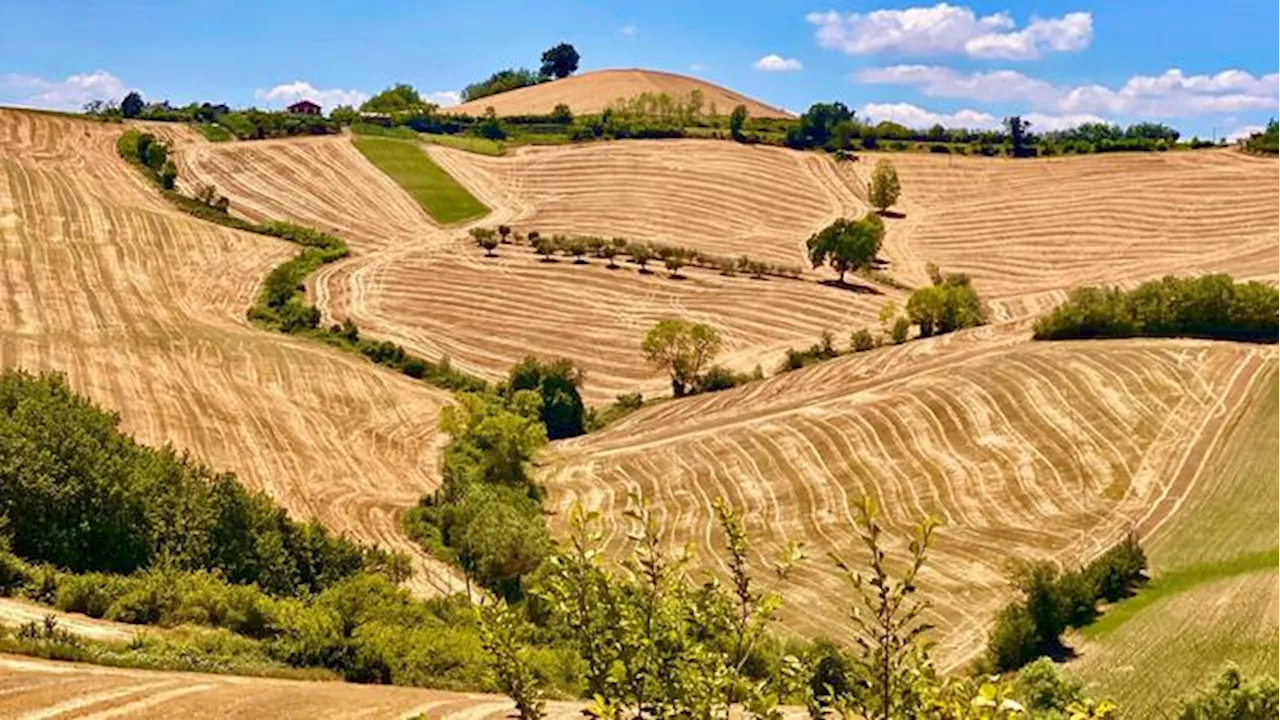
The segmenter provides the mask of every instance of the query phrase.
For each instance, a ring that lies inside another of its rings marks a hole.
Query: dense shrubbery
[[[130,93],[118,106],[97,101],[86,104],[83,108],[88,115],[108,119],[119,116],[156,121],[196,123],[212,139],[222,140],[227,131],[242,140],[272,138],[302,135],[332,134],[339,131],[339,122],[319,116],[266,111],[253,108],[234,111],[224,104],[194,103],[179,107],[171,107],[167,101],[145,104],[138,93]]]
[[[1280,689],[1274,679],[1264,676],[1249,681],[1235,666],[1228,666],[1211,685],[1181,703],[1177,716],[1179,720],[1273,720],[1280,712]]]
[[[461,93],[461,98],[464,103],[499,93],[519,88],[538,84],[548,80],[549,78],[534,71],[523,68],[516,69],[508,68],[495,73],[483,81],[467,85]]]
[[[1114,602],[1126,596],[1145,579],[1146,557],[1136,538],[1131,535],[1082,569],[1062,573],[1050,563],[1035,563],[1024,566],[1015,573],[1014,585],[1023,598],[1001,610],[989,639],[985,664],[1000,672],[1016,669],[1042,655],[1054,655],[1061,651],[1061,635],[1068,627],[1084,627],[1096,618],[1098,601]]]
[[[968,277],[960,274],[943,275],[931,266],[934,285],[914,290],[909,297],[906,309],[910,322],[919,326],[921,338],[985,324],[986,314],[981,302]]]
[[[0,376],[0,517],[7,519],[2,531],[14,553],[26,559],[76,571],[133,572],[163,562],[174,568],[215,570],[232,583],[255,583],[270,592],[284,594],[318,591],[362,569],[368,554],[345,539],[333,537],[316,523],[297,524],[263,495],[248,493],[231,473],[217,473],[168,448],[157,450],[140,445],[118,430],[119,419],[73,393],[60,375],[33,376],[12,369]]]
[[[541,397],[540,416],[548,438],[552,440],[576,436],[585,432],[587,413],[579,391],[585,379],[585,373],[576,367],[570,360],[562,358],[544,363],[531,355],[510,369],[507,382],[498,388],[498,393],[511,400],[517,392],[527,390],[537,391]]]
[[[1272,118],[1262,132],[1253,134],[1241,142],[1242,146],[1246,151],[1261,154],[1275,155],[1280,153],[1280,124]]]
[[[1259,282],[1235,283],[1229,275],[1218,274],[1191,278],[1166,277],[1160,280],[1147,282],[1128,292],[1115,288],[1084,287],[1072,290],[1065,302],[1035,323],[1035,339],[1046,340],[1086,338],[1155,337],[1190,337],[1277,343],[1277,304],[1280,300],[1275,287]]]

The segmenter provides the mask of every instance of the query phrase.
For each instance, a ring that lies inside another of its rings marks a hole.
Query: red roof
[[[319,105],[309,100],[302,100],[287,107],[288,110],[292,111],[304,109],[311,109],[320,110],[321,108]]]

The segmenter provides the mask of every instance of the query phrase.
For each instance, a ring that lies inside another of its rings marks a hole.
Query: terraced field
[[[772,371],[788,347],[812,344],[824,330],[834,330],[842,343],[853,328],[874,323],[880,305],[903,294],[883,286],[868,294],[820,285],[816,273],[801,280],[726,278],[712,271],[689,269],[685,280],[669,280],[664,271],[642,276],[633,265],[607,271],[602,261],[542,263],[529,247],[503,247],[497,259],[485,259],[460,229],[442,230],[342,138],[212,145],[190,137],[179,154],[182,173],[193,184],[211,182],[232,199],[232,210],[253,218],[287,218],[340,233],[353,244],[354,258],[322,270],[312,283],[318,303],[331,318],[350,317],[372,335],[393,340],[429,357],[449,356],[454,365],[496,380],[527,353],[570,356],[587,370],[587,399],[597,403],[637,389],[649,395],[666,393],[668,382],[644,362],[638,347],[645,331],[659,318],[675,315],[711,322],[721,328],[727,345],[726,364],[746,372],[759,364]],[[433,146],[430,155],[494,211],[483,224],[511,223],[520,230],[587,232],[665,240],[728,255],[745,254],[800,265],[804,238],[837,215],[860,210],[854,184],[824,157],[692,140],[680,143],[629,143],[521,152],[513,158],[489,158]],[[767,199],[754,203],[742,177],[778,182]],[[646,169],[622,173],[625,164]]]
[[[436,484],[436,414],[448,396],[353,356],[252,328],[243,316],[267,271],[297,251],[283,242],[222,228],[184,215],[164,202],[136,171],[115,155],[114,143],[121,127],[34,113],[0,110],[0,250],[3,254],[3,281],[0,285],[0,364],[63,371],[75,389],[120,413],[124,428],[149,445],[174,444],[216,468],[234,470],[249,486],[263,489],[298,517],[317,517],[337,531],[413,553],[418,571],[413,586],[423,594],[455,586],[452,572],[416,549],[400,532],[396,514]]]
[[[1280,191],[1276,160],[1246,155],[1234,150],[1168,153],[1126,153],[1011,161],[999,159],[894,153],[886,156],[898,168],[903,190],[900,208],[907,218],[890,224],[886,251],[904,280],[924,283],[923,264],[931,260],[949,271],[969,273],[999,319],[1033,316],[1059,303],[1069,288],[1084,284],[1130,284],[1168,274],[1228,272],[1240,279],[1276,279],[1280,216],[1275,200]],[[878,154],[867,154],[855,165],[860,176],[868,177]]]
[[[785,589],[787,625],[805,634],[843,636],[831,619],[844,616],[849,592],[826,557],[829,551],[852,557],[862,550],[852,527],[848,502],[865,494],[878,498],[889,526],[902,533],[927,513],[945,523],[923,585],[931,590],[946,661],[961,662],[981,646],[994,611],[1007,599],[1006,567],[1012,559],[1048,558],[1069,562],[1087,559],[1136,525],[1140,532],[1155,528],[1196,482],[1199,458],[1221,424],[1234,417],[1258,375],[1275,370],[1274,354],[1256,348],[1223,343],[1134,341],[1046,344],[1019,343],[1012,332],[987,328],[967,346],[957,338],[942,338],[843,359],[727,393],[647,409],[593,435],[561,444],[542,472],[560,518],[574,501],[603,511],[615,549],[625,541],[623,513],[629,491],[642,492],[663,520],[672,542],[693,543],[709,562],[718,540],[710,501],[720,495],[742,510],[762,561],[774,557],[790,540],[804,541],[814,558]],[[936,343],[944,345],[931,358],[923,348]]]

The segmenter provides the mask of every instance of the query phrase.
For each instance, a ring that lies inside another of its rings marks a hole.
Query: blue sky
[[[279,106],[306,94],[330,103],[366,96],[396,81],[406,81],[446,103],[458,89],[505,66],[536,66],[541,50],[561,40],[574,43],[582,55],[582,70],[638,66],[695,75],[791,110],[802,110],[814,101],[840,100],[875,120],[982,126],[1016,111],[1042,129],[1098,118],[1121,122],[1153,118],[1205,137],[1235,133],[1277,115],[1277,6],[1264,2],[1172,2],[1004,1],[955,4],[775,0],[766,4],[700,0],[689,2],[488,2],[480,13],[472,3],[288,0],[252,2],[88,2],[0,0],[0,103],[73,108],[86,100],[137,88],[149,99],[225,101],[233,105]]]

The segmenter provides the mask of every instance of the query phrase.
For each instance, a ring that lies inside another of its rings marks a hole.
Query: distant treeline
[[[221,127],[240,140],[262,139],[304,135],[320,135],[337,133],[341,126],[334,119],[313,115],[265,111],[256,109],[232,110],[226,104],[194,103],[173,108],[167,101],[146,104],[138,93],[132,92],[119,103],[89,102],[83,108],[87,115],[109,121],[123,118],[170,122],[185,122],[204,127]],[[221,139],[215,134],[205,133],[213,139]]]
[[[1266,154],[1273,155],[1280,154],[1280,126],[1275,119],[1271,119],[1262,132],[1254,133],[1242,141],[1242,146],[1246,151],[1258,154]]]
[[[1228,275],[1218,274],[1192,278],[1169,277],[1144,283],[1131,291],[1104,287],[1084,287],[1073,290],[1064,303],[1035,322],[1035,338],[1041,340],[1141,337],[1186,337],[1276,343],[1278,330],[1277,306],[1280,299],[1276,287],[1256,281],[1237,283]]]

